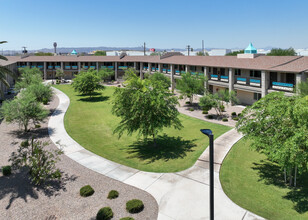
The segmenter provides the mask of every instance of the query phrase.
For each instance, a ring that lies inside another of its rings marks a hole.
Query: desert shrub
[[[130,217],[125,217],[123,218],[119,219],[121,220],[136,220],[134,218]]]
[[[11,166],[3,166],[2,168],[2,172],[4,176],[7,176],[11,174]]]
[[[231,114],[232,116],[236,116],[237,115],[236,112],[232,112]]]
[[[85,185],[87,186],[83,186],[80,190],[80,195],[83,197],[87,197],[93,195],[95,191],[94,190],[90,185]]]
[[[208,114],[208,111],[205,111],[205,110],[201,113],[204,114]]]
[[[229,120],[227,118],[223,118],[222,121],[227,122]]]
[[[209,119],[213,119],[213,115],[208,115],[207,118]]]
[[[96,219],[99,220],[111,220],[109,219],[113,218],[113,213],[111,208],[109,207],[103,207],[105,208],[101,208],[98,212],[96,216]]]
[[[219,106],[220,112],[224,112],[225,110],[225,106],[222,104]]]
[[[189,108],[189,111],[194,111],[194,108]]]
[[[23,141],[22,141],[20,145],[22,145],[20,146],[24,148],[28,146],[29,146],[29,141],[27,140]]]
[[[114,199],[118,197],[119,195],[118,191],[114,190],[111,190],[109,193],[107,198],[110,199]]]
[[[44,85],[43,83],[39,83],[37,84],[33,84],[29,85],[25,91],[22,92],[33,94],[32,95],[35,97],[36,101],[46,104],[44,102],[48,103],[49,100],[50,102],[52,95],[52,90],[50,86],[51,85]]]
[[[135,199],[128,201],[126,204],[126,210],[130,213],[138,213],[140,212],[144,209],[144,205],[142,201],[137,199]]]
[[[238,121],[240,119],[237,117],[233,117],[233,120]]]
[[[44,105],[47,105],[49,100],[47,98],[43,98],[42,101]]]

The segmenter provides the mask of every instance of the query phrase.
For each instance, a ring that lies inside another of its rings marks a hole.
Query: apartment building
[[[145,72],[151,73],[160,72],[171,78],[172,84],[172,88],[175,88],[177,79],[181,78],[181,74],[185,72],[190,72],[193,74],[201,74],[209,79],[205,86],[214,93],[221,89],[235,90],[241,104],[250,105],[262,97],[271,92],[278,91],[283,91],[288,95],[294,95],[294,89],[298,83],[307,79],[308,75],[308,57],[298,56],[266,56],[249,52],[235,56],[182,56],[177,53],[168,53],[162,56],[79,56],[75,55],[67,56],[39,56],[17,57],[8,57],[9,61],[2,62],[2,65],[6,65],[12,70],[17,72],[18,68],[29,66],[30,68],[37,67],[44,73],[44,79],[50,79],[55,78],[56,69],[62,69],[65,73],[65,79],[71,79],[83,69],[87,69],[92,68],[98,70],[102,68],[109,68],[115,70],[115,80],[119,80],[124,76],[124,71],[128,68],[135,68],[142,78]]]

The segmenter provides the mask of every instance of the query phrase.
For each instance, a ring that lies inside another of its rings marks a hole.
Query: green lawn
[[[141,139],[138,140],[136,135],[130,136],[123,135],[120,139],[113,132],[120,120],[120,119],[111,114],[112,103],[112,95],[114,91],[114,87],[107,87],[102,93],[90,98],[86,96],[81,96],[74,92],[70,85],[57,85],[54,87],[61,90],[69,96],[70,100],[70,106],[65,116],[65,128],[70,136],[85,148],[109,160],[141,170],[155,172],[174,172],[183,170],[192,166],[204,150],[208,144],[208,138],[201,133],[200,129],[205,128],[212,129],[216,138],[232,128],[226,126],[210,123],[183,115],[179,115],[184,127],[182,130],[176,130],[172,128],[166,128],[159,136],[157,141],[159,148],[154,147],[150,138],[148,141]]]
[[[289,219],[308,219],[308,175],[304,174],[298,178],[298,189],[287,187],[284,183],[283,173],[282,173],[277,165],[268,161],[265,156],[249,149],[250,144],[249,140],[242,139],[233,147],[224,161],[221,169],[220,178],[224,191],[229,197],[233,201],[240,206],[250,211],[268,219]]]

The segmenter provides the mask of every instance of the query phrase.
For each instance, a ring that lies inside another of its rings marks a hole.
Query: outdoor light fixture
[[[209,157],[210,169],[210,206],[210,220],[214,220],[214,161],[213,138],[214,136],[211,130],[209,129],[201,129],[200,131],[204,134],[208,136],[209,138],[209,144],[210,150],[209,148],[209,153],[210,159]]]

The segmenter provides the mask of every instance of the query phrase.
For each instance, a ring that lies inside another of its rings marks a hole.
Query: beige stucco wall
[[[247,105],[251,105],[257,100],[254,100],[254,93],[250,92],[243,91],[241,90],[237,90],[237,98],[238,98],[240,103],[239,104]]]

